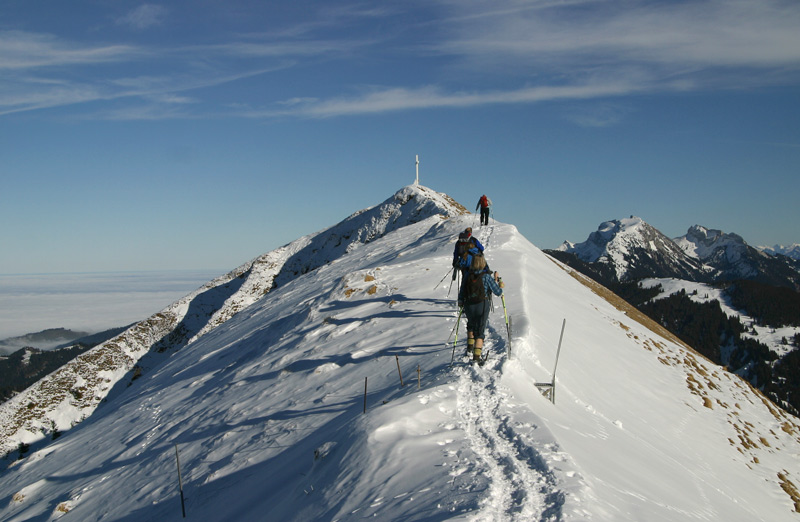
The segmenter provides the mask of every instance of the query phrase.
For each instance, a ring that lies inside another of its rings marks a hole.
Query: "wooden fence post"
[[[401,387],[404,387],[404,385],[401,370],[399,362],[399,357],[396,353],[396,359],[398,371],[400,377]]]
[[[179,459],[178,446],[176,442],[175,447],[176,457],[176,461],[178,473],[179,489],[180,493],[181,505],[183,518],[186,518],[185,503],[183,490],[182,485],[182,481],[180,465]]]

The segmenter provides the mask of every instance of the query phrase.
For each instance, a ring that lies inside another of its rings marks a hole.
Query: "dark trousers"
[[[476,339],[484,339],[484,334],[488,321],[489,312],[491,307],[491,301],[487,299],[474,304],[469,303],[464,306],[464,312],[467,318],[467,331],[473,333],[473,337]]]
[[[481,221],[481,225],[488,225],[489,221],[489,217],[490,209],[489,207],[482,207],[481,209],[481,213],[480,217]]]

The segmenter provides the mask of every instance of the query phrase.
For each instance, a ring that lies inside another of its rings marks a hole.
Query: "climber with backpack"
[[[472,227],[467,227],[464,232],[460,233],[455,245],[453,255],[453,261],[452,265],[454,269],[452,279],[455,280],[459,269],[463,274],[468,270],[471,263],[473,252],[478,252],[482,254],[484,250],[483,246],[477,238],[472,235]]]
[[[484,257],[481,253],[474,253],[472,257],[469,269],[463,280],[458,298],[458,306],[462,308],[467,319],[467,326],[468,338],[466,355],[471,356],[473,362],[482,362],[481,355],[484,342],[484,332],[487,325],[492,295],[502,296],[504,286],[496,271],[493,275],[489,270]]]
[[[481,226],[489,224],[489,220],[490,208],[492,206],[492,202],[484,193],[479,200],[476,206],[476,212],[480,207],[480,222]]]

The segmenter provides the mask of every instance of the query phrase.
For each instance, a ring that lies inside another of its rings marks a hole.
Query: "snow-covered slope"
[[[503,275],[513,332],[509,343],[502,304],[496,300],[487,335],[489,359],[485,367],[450,366],[453,347],[447,343],[458,318],[448,272],[455,235],[475,221],[473,216],[431,217],[397,228],[277,287],[144,374],[78,426],[0,473],[1,520],[182,520],[175,456],[178,449],[189,520],[442,520],[797,521],[800,508],[800,422],[777,409],[742,380],[698,356],[610,294],[540,252],[511,225],[498,224],[478,230],[491,266]],[[562,321],[566,320],[553,404],[538,392],[536,382],[550,382]],[[460,325],[457,352],[463,351],[464,324]]]
[[[661,287],[661,293],[653,299],[661,299],[683,291],[692,301],[700,303],[718,302],[721,310],[729,317],[737,317],[746,329],[741,337],[753,339],[765,345],[781,358],[794,349],[787,341],[800,334],[800,326],[785,326],[775,327],[762,325],[756,320],[734,306],[724,288],[719,286],[676,279],[664,279],[653,278],[640,281],[644,288]],[[723,359],[722,363],[727,365],[729,361]]]
[[[456,216],[467,212],[465,208],[450,198],[423,186],[413,185],[404,188],[379,205],[357,212],[333,227],[302,238],[261,256],[210,282],[151,317],[135,325],[123,333],[87,352],[0,406],[0,456],[17,449],[20,444],[30,444],[70,428],[85,419],[115,388],[123,389],[134,379],[161,364],[168,355],[208,333],[260,299],[276,285],[288,282],[299,275],[313,270],[393,230],[432,216]]]
[[[664,277],[675,277],[687,279],[708,279],[710,270],[706,268],[696,259],[687,255],[677,244],[640,218],[635,216],[625,219],[608,221],[601,224],[596,231],[591,233],[586,241],[576,244],[564,242],[557,250],[577,255],[583,262],[605,264],[616,273],[617,280],[624,281],[653,276]]]

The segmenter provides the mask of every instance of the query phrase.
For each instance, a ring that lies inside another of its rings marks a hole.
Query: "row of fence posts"
[[[367,409],[368,379],[368,377],[365,377],[364,393],[363,410],[364,415]],[[399,361],[399,356],[395,355],[397,366],[398,373],[400,381],[401,388],[405,386],[401,369]],[[418,379],[418,389],[421,389],[421,367],[418,363],[417,371]]]
[[[183,489],[178,445],[176,442],[175,447],[175,452],[178,478],[178,482],[182,514],[183,518],[186,518],[185,499]],[[364,392],[363,413],[366,414],[367,409],[368,377],[365,377],[364,388]],[[399,356],[395,355],[401,388],[405,386],[399,360]],[[418,389],[421,389],[421,367],[418,363],[417,371],[418,379]]]
[[[557,353],[553,372],[551,382],[545,383],[535,383],[535,385],[542,393],[546,397],[550,399],[553,404],[555,404],[555,378],[566,322],[565,318],[562,324],[561,333],[559,339]],[[178,474],[178,480],[182,512],[183,518],[186,518],[185,502],[184,497],[178,448],[178,444],[175,444],[176,461]],[[368,377],[365,377],[364,388],[363,413],[366,414],[367,408],[368,384]],[[405,386],[398,355],[395,356],[401,388]],[[417,368],[418,382],[418,389],[421,389],[421,368],[419,363]],[[510,340],[510,328],[509,330],[509,342]]]

